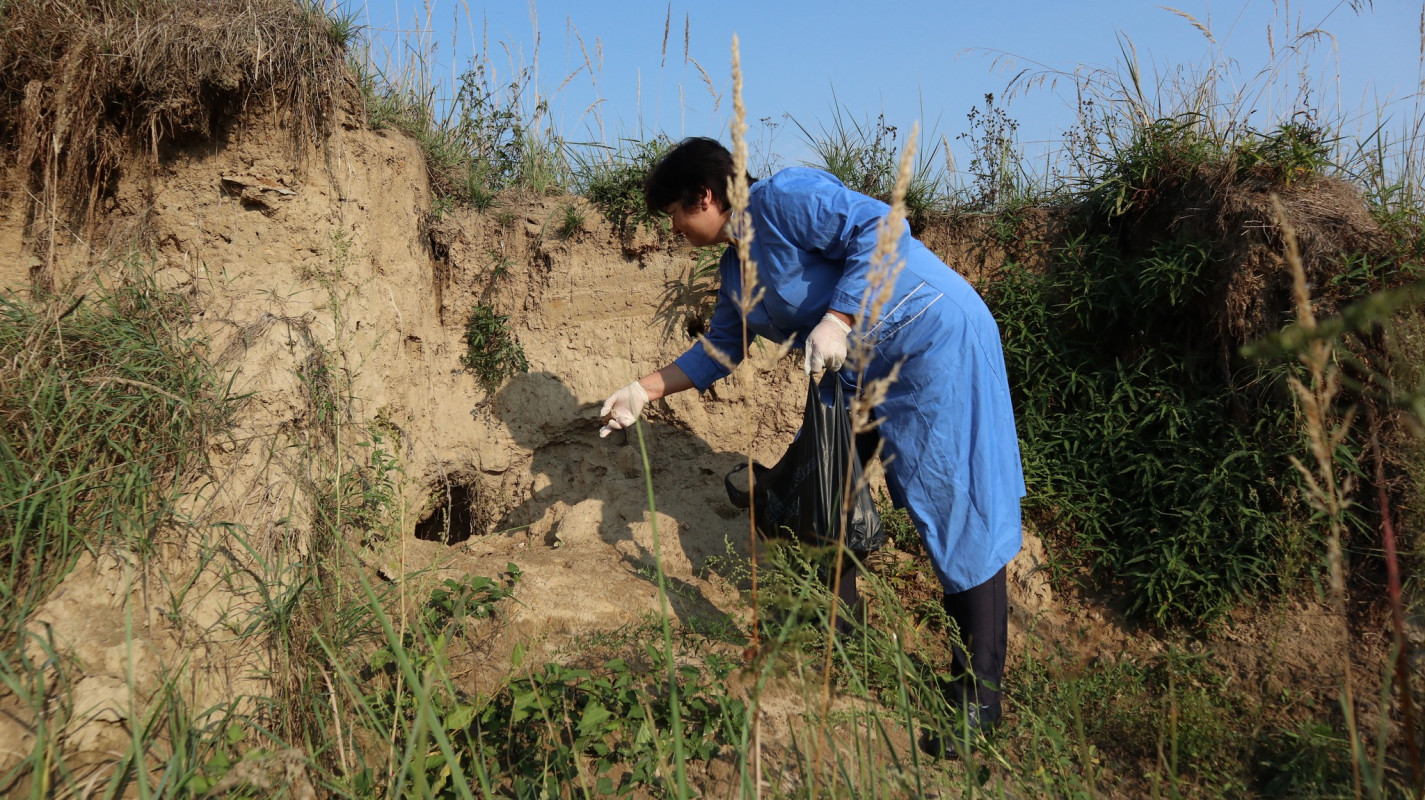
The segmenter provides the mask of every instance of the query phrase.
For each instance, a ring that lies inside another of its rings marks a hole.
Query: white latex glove
[[[848,336],[851,331],[851,327],[829,311],[812,331],[806,342],[804,366],[805,374],[812,375],[820,373],[827,369],[837,370],[844,364],[848,350]]]
[[[635,381],[617,391],[606,400],[601,411],[601,416],[605,424],[600,428],[600,438],[607,437],[610,432],[631,427],[640,415],[649,398],[646,391],[638,382]]]

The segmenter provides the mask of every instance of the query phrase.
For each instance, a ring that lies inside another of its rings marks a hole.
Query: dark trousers
[[[981,584],[961,592],[945,594],[942,600],[943,608],[959,629],[959,641],[952,650],[952,681],[945,687],[947,701],[955,708],[981,707],[992,724],[1000,714],[1001,690],[1007,646],[1007,627],[1008,619],[1006,570],[1003,566],[993,577]],[[856,435],[856,448],[863,465],[878,454],[879,435],[874,429]],[[852,608],[856,608],[855,570],[843,573],[840,597]]]
[[[980,706],[993,719],[998,719],[1007,643],[1007,624],[1008,620],[1006,568],[1002,567],[993,577],[979,585],[958,593],[946,593],[942,599],[943,608],[959,629],[959,641],[953,649],[952,662],[952,680],[946,691],[948,701],[957,708]]]
[[[977,716],[992,725],[1000,716],[1001,692],[1007,646],[1007,595],[1006,568],[1002,567],[992,578],[966,591],[944,594],[941,605],[958,630],[952,651],[951,679],[941,686],[946,700],[953,708],[962,709],[979,706]],[[847,609],[837,618],[837,634],[850,635],[854,626],[851,618],[863,613],[856,582],[859,570],[848,557],[837,581],[834,570],[829,571],[827,582]]]

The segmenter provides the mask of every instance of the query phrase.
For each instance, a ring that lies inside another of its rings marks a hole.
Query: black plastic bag
[[[809,543],[827,545],[840,539],[851,552],[864,553],[882,547],[886,536],[868,486],[863,485],[861,463],[853,443],[851,424],[840,379],[832,370],[822,378],[822,388],[833,396],[832,406],[821,403],[816,381],[810,380],[802,431],[777,464],[770,468],[754,463],[752,489],[755,496],[755,520],[758,531],[768,538],[794,538]],[[747,469],[743,463],[726,475],[725,484],[731,503],[740,508],[749,508],[749,492],[735,486],[732,478]],[[847,518],[845,537],[841,537],[842,501],[848,467],[851,471],[850,489],[855,493]]]

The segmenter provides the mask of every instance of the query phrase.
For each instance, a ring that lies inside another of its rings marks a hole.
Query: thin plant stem
[[[667,666],[670,697],[670,713],[674,736],[673,741],[677,796],[681,798],[689,797],[682,736],[681,710],[678,699],[677,668],[673,647],[670,617],[672,613],[668,601],[657,520],[652,474],[642,422],[635,421],[641,460],[643,468],[652,536],[660,606],[660,619]]]
[[[1401,592],[1401,581],[1395,533],[1385,479],[1384,459],[1379,442],[1379,419],[1373,409],[1370,417],[1371,449],[1375,466],[1375,478],[1387,575],[1387,597],[1391,609],[1395,676],[1400,697],[1404,731],[1414,786],[1417,796],[1425,796],[1425,779],[1422,775],[1419,749],[1415,736],[1414,712],[1409,667],[1409,643],[1404,630],[1404,613]]]
[[[734,33],[731,44],[731,66],[733,85],[733,118],[731,123],[733,170],[728,189],[728,196],[732,212],[730,222],[741,269],[741,292],[739,300],[742,334],[742,352],[745,356],[750,346],[750,335],[747,323],[748,314],[761,300],[756,264],[750,255],[754,232],[748,209],[750,194],[747,178],[748,155],[746,113],[742,97],[743,80],[738,36]],[[758,600],[757,538],[755,507],[755,469],[750,440],[747,449],[747,472],[749,483],[749,547],[752,623],[751,652],[754,659],[758,657],[760,646],[760,620]],[[760,697],[754,693],[751,712],[753,737],[752,747],[755,797],[761,798],[761,738]],[[750,436],[753,429],[750,404],[745,408],[749,422],[745,427]]]

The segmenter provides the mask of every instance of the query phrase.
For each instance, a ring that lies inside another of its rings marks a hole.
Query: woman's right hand
[[[637,380],[611,394],[604,404],[601,411],[601,417],[604,423],[600,430],[600,438],[607,437],[611,431],[626,429],[635,423],[649,399],[647,392]]]

